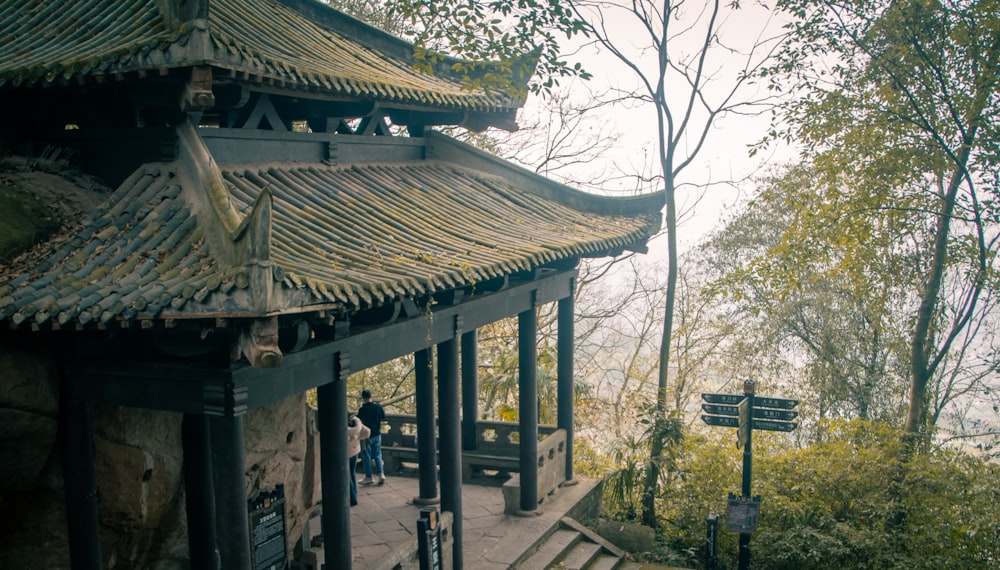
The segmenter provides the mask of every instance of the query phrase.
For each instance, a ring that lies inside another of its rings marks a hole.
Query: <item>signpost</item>
[[[737,447],[743,450],[742,492],[740,498],[730,493],[727,512],[727,528],[740,533],[739,550],[739,570],[748,570],[750,562],[749,542],[751,534],[757,527],[760,511],[760,497],[751,497],[752,469],[752,431],[757,430],[791,432],[799,425],[794,421],[798,416],[798,412],[793,410],[799,404],[796,400],[755,396],[755,382],[745,380],[742,395],[703,393],[702,419],[707,425],[737,428]]]
[[[420,515],[417,521],[418,535],[418,557],[420,570],[442,570],[441,541],[441,530],[439,526],[439,515],[435,507],[425,507],[420,509]]]

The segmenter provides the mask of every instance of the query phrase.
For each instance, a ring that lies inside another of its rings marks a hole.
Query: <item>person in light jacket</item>
[[[350,503],[352,507],[358,504],[356,475],[357,460],[361,450],[361,440],[369,438],[371,433],[368,427],[366,427],[356,415],[351,414],[348,419],[347,442],[348,463],[349,471]]]

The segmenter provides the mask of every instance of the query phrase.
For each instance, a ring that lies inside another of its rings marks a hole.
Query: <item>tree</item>
[[[659,186],[665,196],[666,205],[664,221],[667,245],[667,273],[664,286],[663,322],[659,353],[657,392],[643,510],[643,524],[658,527],[655,502],[667,446],[679,429],[681,410],[672,407],[672,391],[684,390],[680,385],[670,386],[671,350],[679,271],[677,190],[684,187],[685,176],[720,121],[732,115],[755,114],[770,104],[767,95],[759,94],[752,81],[776,45],[772,39],[755,34],[741,49],[723,43],[722,30],[730,17],[740,17],[739,3],[725,4],[718,0],[695,6],[677,0],[627,2],[574,0],[570,3],[579,19],[587,23],[586,32],[604,50],[631,71],[638,84],[636,90],[625,92],[624,99],[644,103],[655,116],[657,148],[655,177],[649,181],[653,188]]]
[[[807,164],[782,169],[761,181],[756,197],[705,244],[707,263],[716,277],[713,286],[717,298],[733,303],[733,319],[743,323],[759,342],[778,347],[784,360],[800,369],[804,406],[816,408],[820,422],[832,418],[878,420],[900,425],[906,374],[906,311],[899,299],[906,299],[913,277],[910,268],[918,264],[904,234],[891,231],[891,227],[910,228],[902,212],[886,228],[880,224],[885,218],[827,218],[821,212],[825,201],[816,198],[821,179]],[[844,235],[865,235],[860,244]],[[844,271],[844,264],[851,264],[851,271]],[[754,352],[768,353],[760,346]],[[758,359],[753,353],[745,358]]]
[[[908,412],[904,424],[906,436],[916,441],[927,431],[931,384],[965,333],[975,327],[984,293],[994,286],[998,212],[996,206],[1000,146],[998,82],[1000,78],[1000,14],[996,0],[960,1],[781,0],[779,7],[794,18],[790,26],[792,40],[781,53],[780,65],[765,70],[775,88],[793,88],[798,97],[781,117],[787,126],[774,129],[772,137],[788,136],[799,142],[825,180],[817,189],[822,207],[807,230],[835,220],[881,217],[890,228],[892,217],[907,212],[906,228],[892,228],[908,235],[919,263],[909,268],[918,279],[912,286],[914,304],[910,308]],[[857,244],[870,236],[861,233],[842,237]],[[841,264],[846,269],[853,260],[845,259]]]
[[[581,0],[548,3],[540,0],[441,0],[436,2],[389,0],[390,9],[406,16],[422,69],[430,72],[445,52],[464,60],[452,68],[465,73],[470,86],[504,90],[518,96],[516,85],[534,73],[529,89],[548,93],[563,77],[590,77],[580,64],[563,60],[559,37],[575,40],[583,33],[632,73],[637,86],[615,94],[614,103],[638,103],[648,107],[655,118],[657,149],[653,176],[644,170],[638,174],[644,189],[664,191],[666,204],[667,275],[664,286],[664,315],[658,362],[658,382],[643,519],[645,523],[656,527],[655,502],[664,447],[679,423],[679,410],[671,409],[670,379],[672,334],[678,275],[678,190],[692,183],[684,178],[719,122],[730,116],[759,113],[769,102],[769,94],[760,92],[753,80],[776,44],[774,39],[754,34],[738,48],[723,41],[721,32],[729,20],[745,14],[737,3],[728,4],[716,0],[697,6],[678,0],[620,2]]]

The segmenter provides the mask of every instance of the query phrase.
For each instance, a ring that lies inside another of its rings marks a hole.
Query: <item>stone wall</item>
[[[170,570],[188,568],[180,414],[107,406],[93,407],[95,473],[98,489],[101,549],[105,568]],[[44,351],[28,352],[0,345],[0,504],[5,516],[0,518],[0,567],[66,569],[69,565],[61,466],[57,438],[58,383],[52,357]],[[289,555],[310,511],[319,499],[318,450],[315,415],[301,394],[250,412],[245,420],[248,498],[284,483]]]

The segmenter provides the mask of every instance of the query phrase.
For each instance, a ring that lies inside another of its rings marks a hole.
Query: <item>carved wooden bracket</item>
[[[205,66],[191,67],[191,78],[185,87],[183,95],[182,107],[185,112],[202,110],[210,108],[215,105],[215,97],[212,88],[213,77],[211,67]]]
[[[259,368],[271,368],[280,367],[282,360],[282,354],[278,345],[278,324],[277,317],[254,319],[248,327],[242,330],[237,341],[236,352],[236,358],[245,357],[252,367]]]

